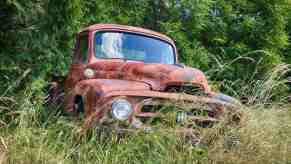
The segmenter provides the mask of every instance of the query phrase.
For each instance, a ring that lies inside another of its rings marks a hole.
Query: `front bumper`
[[[188,112],[187,109],[195,108],[199,108],[199,106],[208,106],[208,108],[203,108],[208,114],[203,116],[191,115],[187,118],[189,123],[190,124],[197,123],[201,123],[218,122],[223,114],[228,113],[240,113],[237,115],[241,115],[239,108],[240,108],[240,104],[229,101],[224,101],[223,99],[219,99],[218,94],[215,94],[207,96],[198,96],[179,93],[158,92],[154,91],[113,91],[106,94],[98,103],[96,111],[86,118],[84,125],[84,129],[91,127],[93,123],[109,126],[112,124],[116,127],[116,120],[112,120],[112,117],[110,117],[111,105],[113,100],[117,98],[124,98],[128,100],[133,104],[134,108],[134,112],[132,116],[124,123],[126,126],[120,129],[134,130],[139,129],[147,129],[152,126],[147,124],[141,120],[151,119],[157,117],[163,117],[164,113],[157,111],[144,111],[142,107],[149,106],[153,106],[168,105],[172,106],[179,107],[179,111],[183,111]],[[172,112],[176,112],[178,108],[171,108]],[[187,124],[186,127],[190,127]]]

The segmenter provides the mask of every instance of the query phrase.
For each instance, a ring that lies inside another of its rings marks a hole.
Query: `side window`
[[[83,64],[87,63],[88,57],[88,35],[80,35],[77,47],[76,55],[74,59],[74,63]]]

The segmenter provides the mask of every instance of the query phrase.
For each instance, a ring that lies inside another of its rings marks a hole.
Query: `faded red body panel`
[[[150,30],[138,27],[128,26],[124,25],[110,24],[94,24],[96,25],[92,25],[82,30],[80,33],[88,31],[89,32],[94,32],[103,30],[104,31],[120,31],[131,32],[139,34],[143,34],[148,36],[152,36],[166,41],[172,43],[174,46],[174,43],[171,38],[167,37],[167,36],[157,32]]]
[[[92,25],[82,30],[79,34],[88,33],[89,35],[89,62],[94,62],[96,59],[94,55],[94,35],[96,32],[103,31],[122,32],[129,32],[133,33],[147,36],[160,39],[171,44],[174,49],[175,53],[176,61],[178,61],[178,53],[175,45],[173,40],[168,37],[167,36],[157,32],[150,30],[142,28],[129,26],[113,24],[94,24],[96,25]]]
[[[174,49],[176,57],[176,61],[178,61],[177,52],[174,42],[171,39],[164,35],[150,30],[134,27],[109,24],[98,24],[90,26],[78,34],[81,35],[88,34],[88,40],[89,44],[88,49],[88,61],[85,63],[76,63],[72,64],[65,82],[65,107],[68,112],[74,112],[74,101],[76,96],[80,96],[84,99],[85,105],[85,113],[87,118],[86,125],[90,125],[93,120],[99,120],[103,117],[105,113],[109,111],[112,100],[117,97],[123,97],[132,103],[135,109],[135,112],[130,121],[137,115],[143,115],[140,110],[144,100],[150,98],[158,99],[179,100],[194,102],[201,102],[218,104],[222,105],[230,105],[217,100],[211,100],[211,97],[215,94],[211,92],[204,74],[199,70],[194,68],[163,64],[148,64],[136,61],[126,61],[118,59],[99,59],[94,56],[94,33],[100,31],[118,31],[131,32],[157,38],[165,41],[171,44]],[[200,86],[201,90],[209,97],[199,97],[191,95],[187,95],[180,93],[169,93],[165,92],[168,86],[180,86],[182,85]],[[85,69],[90,69],[94,71],[94,75],[88,79],[84,75]],[[76,46],[78,49],[78,41]]]
[[[182,68],[178,66],[174,65],[156,64],[146,64],[142,62],[125,62],[121,60],[99,60],[91,64],[86,67],[93,69],[95,73],[94,79],[117,79],[133,81],[137,81],[149,84],[152,90],[160,91],[164,91],[167,86],[176,85],[181,85],[186,84],[197,85],[203,88],[206,92],[210,92],[210,90],[206,79],[203,73],[199,70],[192,68]]]

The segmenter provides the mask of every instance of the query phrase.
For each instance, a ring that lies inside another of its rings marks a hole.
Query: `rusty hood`
[[[203,73],[199,70],[194,68],[177,66],[178,65],[158,64],[149,64],[141,62],[116,60],[100,60],[88,65],[87,68],[92,68],[95,72],[94,78],[101,79],[106,79],[123,80],[140,82],[148,84],[152,90],[160,91],[165,89],[167,86],[176,85],[182,85],[187,84],[198,85],[208,92],[210,91],[208,86],[207,81]]]

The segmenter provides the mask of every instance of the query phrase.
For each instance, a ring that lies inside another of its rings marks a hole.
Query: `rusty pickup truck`
[[[233,121],[239,121],[241,116],[240,107],[240,102],[233,98],[221,93],[217,93],[212,91],[203,72],[198,69],[185,66],[178,61],[178,53],[173,40],[162,34],[143,28],[112,24],[96,24],[88,27],[77,34],[75,49],[71,66],[65,78],[64,85],[64,107],[66,112],[77,114],[82,113],[85,117],[84,125],[86,129],[95,125],[134,130],[139,129],[150,131],[157,122],[170,122],[166,120],[168,115],[183,129],[187,131],[193,126],[203,126],[212,124],[221,120],[230,114],[235,115],[230,119]],[[60,84],[54,82],[50,93],[51,102],[56,101]]]

